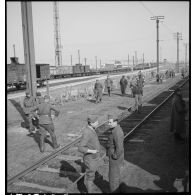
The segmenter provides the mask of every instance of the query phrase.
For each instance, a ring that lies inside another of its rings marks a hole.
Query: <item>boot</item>
[[[53,148],[56,149],[60,147],[61,146],[57,144],[57,140],[55,135],[51,136],[53,144]]]
[[[44,153],[45,149],[45,144],[44,140],[45,138],[42,134],[40,137],[40,149],[41,153]]]
[[[86,181],[86,185],[87,184],[86,186],[88,191],[88,193],[93,193],[93,181]]]

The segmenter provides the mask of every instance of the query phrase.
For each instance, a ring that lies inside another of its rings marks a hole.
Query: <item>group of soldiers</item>
[[[122,96],[123,96],[126,94],[126,90],[129,84],[129,87],[132,93],[131,93],[133,98],[135,98],[135,103],[134,110],[139,113],[141,112],[142,102],[143,91],[144,83],[144,75],[139,70],[138,75],[134,76],[131,81],[127,81],[131,79],[128,77],[127,76],[128,80],[126,79],[124,75],[122,77],[119,82]],[[96,101],[94,102],[99,103],[102,101],[103,91],[103,86],[99,81],[97,79],[94,87],[94,93]],[[113,83],[112,79],[108,75],[104,83],[105,87],[106,91],[107,90],[109,98],[111,96],[111,92],[113,87]]]
[[[39,92],[36,94],[36,98],[32,98],[27,91],[24,101],[25,113],[29,121],[29,131],[32,135],[35,127],[39,129],[40,137],[40,149],[43,153],[45,149],[44,140],[47,135],[47,131],[50,134],[53,144],[54,149],[59,148],[54,131],[54,126],[51,114],[52,109],[57,117],[59,115],[59,111],[49,103],[50,98],[47,94],[43,98]],[[86,171],[84,183],[85,183],[88,193],[92,193],[94,188],[95,173],[98,169],[101,164],[100,149],[100,144],[96,130],[98,126],[98,119],[94,117],[90,116],[87,119],[87,124],[83,131],[80,143],[78,147],[79,152],[83,153],[83,161],[85,165]],[[107,144],[107,152],[109,159],[109,180],[110,192],[120,192],[121,176],[121,169],[124,168],[124,135],[123,131],[118,122],[119,121],[111,115],[108,116],[108,124],[112,132],[109,135],[109,140]],[[174,131],[175,139],[182,140],[181,134],[184,129],[185,118],[184,116],[186,112],[185,108],[185,104],[182,98],[180,90],[177,90],[175,96],[173,100],[172,108],[171,123],[171,131]],[[144,81],[144,77],[140,70],[137,76],[133,77],[133,78],[129,84],[132,94],[135,99],[135,112],[141,112]],[[103,87],[101,83],[97,80],[95,84],[94,91],[96,95],[96,101],[97,103],[102,101],[102,93]],[[123,75],[120,81],[121,90],[121,94],[124,95],[128,84],[128,80]],[[108,96],[111,96],[111,93],[113,82],[108,75],[105,81],[105,86],[108,92]],[[32,119],[38,120],[38,123],[34,123]]]

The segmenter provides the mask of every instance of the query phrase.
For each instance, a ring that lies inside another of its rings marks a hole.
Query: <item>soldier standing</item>
[[[107,75],[107,79],[105,81],[105,88],[107,88],[108,94],[110,97],[110,94],[113,82],[109,77],[109,75]]]
[[[136,113],[138,110],[138,113],[141,113],[142,105],[143,88],[143,80],[138,78],[137,79],[137,80],[135,88],[135,93],[134,91],[135,97],[135,109]]]
[[[110,188],[111,192],[115,192],[119,191],[120,181],[121,183],[120,169],[123,167],[124,163],[124,135],[123,131],[117,121],[112,118],[114,117],[109,115],[108,117],[109,125],[112,130],[112,132],[109,138],[108,154],[109,156],[109,180]]]
[[[35,129],[35,127],[34,127],[32,122],[33,114],[32,112],[31,114],[31,109],[35,104],[34,98],[30,96],[30,94],[27,90],[26,95],[23,102],[24,110],[26,118],[27,118],[29,131],[30,135],[32,135]]]
[[[32,109],[32,111],[38,111],[39,119],[39,131],[41,135],[40,136],[40,148],[41,152],[44,152],[45,148],[45,145],[44,140],[47,134],[48,131],[50,135],[53,143],[53,148],[56,149],[60,146],[57,143],[56,134],[55,136],[54,129],[54,125],[51,116],[51,110],[55,111],[55,115],[57,116],[59,115],[59,111],[55,108],[49,103],[50,97],[47,95],[44,96],[44,101],[39,104]]]
[[[123,75],[120,81],[121,92],[123,96],[124,95],[125,95],[126,88],[128,83],[124,75]]]
[[[101,83],[100,84],[99,80],[96,80],[95,87],[94,85],[94,90],[96,101],[96,103],[98,103],[102,101],[102,93],[103,87]]]
[[[97,127],[98,123],[97,119],[92,117],[88,117],[87,121],[88,123],[87,127],[84,129],[80,144],[78,148],[78,150],[84,154],[83,159],[84,163],[86,167],[85,184],[87,188],[89,194],[93,192],[93,187],[92,189],[94,178],[95,180],[95,172],[97,171],[98,167],[98,162],[100,159],[100,152],[99,154],[100,149],[100,145],[98,137],[96,133],[95,128]]]
[[[182,97],[180,89],[177,89],[174,97],[172,102],[171,119],[171,124],[170,131],[173,132],[174,132],[175,139],[180,140],[184,140],[181,135],[185,133],[185,117],[186,111],[185,106],[185,102],[182,98]]]

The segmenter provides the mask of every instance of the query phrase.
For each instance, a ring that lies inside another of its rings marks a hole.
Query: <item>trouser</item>
[[[34,128],[32,121],[33,115],[31,114],[26,114],[26,116],[28,124],[29,132],[31,132],[35,130],[35,126]]]
[[[107,87],[108,93],[108,94],[110,97],[111,87]]]
[[[99,166],[100,160],[99,158],[94,159],[90,159],[84,158],[85,170],[86,174],[85,175],[85,182],[84,182],[87,188],[88,192],[89,193],[93,193],[93,182],[95,178],[95,172],[97,171]]]
[[[120,191],[119,188],[121,181],[121,175],[120,170],[123,165],[123,157],[117,160],[113,160],[110,156],[109,159],[109,179],[110,191],[113,192],[118,192]]]
[[[102,98],[102,91],[97,91],[96,94],[96,103],[101,102]]]
[[[39,131],[41,135],[40,138],[40,146],[41,152],[44,152],[45,148],[45,144],[44,140],[46,136],[46,131],[49,132],[50,135],[52,140],[54,149],[58,147],[56,136],[54,132],[54,125],[52,124],[39,124]]]
[[[142,94],[135,94],[135,110],[139,110],[139,107],[142,106]]]
[[[121,85],[121,92],[123,96],[125,93],[126,87]]]

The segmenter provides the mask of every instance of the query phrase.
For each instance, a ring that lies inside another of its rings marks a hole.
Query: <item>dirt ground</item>
[[[134,103],[134,99],[128,96],[129,91],[127,91],[127,96],[121,97],[119,89],[112,91],[111,98],[104,94],[102,103],[98,104],[94,104],[94,102],[85,99],[81,99],[77,101],[68,102],[60,106],[56,106],[60,111],[59,117],[54,119],[55,131],[59,145],[65,145],[72,141],[72,137],[69,136],[69,134],[75,135],[75,137],[80,135],[81,131],[86,125],[86,119],[88,115],[94,115],[98,117],[100,123],[106,121],[107,115],[111,113],[115,116],[119,116],[123,112],[127,112],[127,108],[131,107]],[[18,104],[18,100],[8,100],[7,105],[7,172],[7,177],[8,179],[13,176],[20,172],[51,152],[53,151],[52,147],[48,144],[46,144],[46,151],[44,154],[40,153],[38,145],[38,141],[36,137],[29,137],[27,129],[22,127],[24,122],[22,115],[22,110]],[[167,89],[175,83],[180,80],[180,75],[178,75],[174,78],[165,80],[162,84],[156,84],[154,79],[149,82],[145,84],[143,101],[147,102],[163,90]]]

